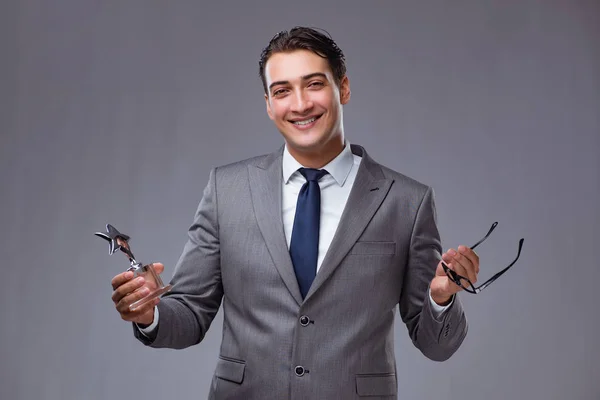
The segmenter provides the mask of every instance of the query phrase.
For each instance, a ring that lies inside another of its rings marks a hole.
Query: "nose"
[[[313,107],[313,104],[308,94],[301,90],[300,90],[295,93],[294,97],[294,101],[292,103],[291,107],[291,111],[301,114],[305,113]]]

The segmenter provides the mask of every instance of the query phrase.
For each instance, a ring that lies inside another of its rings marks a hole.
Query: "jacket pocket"
[[[395,373],[383,373],[379,374],[362,374],[356,375],[356,391],[359,396],[397,396],[397,385]]]
[[[377,255],[391,255],[395,254],[396,243],[392,241],[359,241],[354,244],[351,250],[350,254]]]
[[[243,382],[246,364],[245,361],[219,356],[219,357],[215,373],[217,377],[225,380],[240,384]]]

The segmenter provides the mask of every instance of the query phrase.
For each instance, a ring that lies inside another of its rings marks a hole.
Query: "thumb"
[[[161,274],[164,270],[164,265],[161,263],[154,263],[150,264],[152,265],[154,269],[157,274]]]
[[[438,276],[446,276],[446,273],[442,265],[442,261],[440,261],[437,266],[435,275]]]

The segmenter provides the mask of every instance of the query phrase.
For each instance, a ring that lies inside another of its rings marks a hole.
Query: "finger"
[[[445,253],[444,260],[447,266],[463,278],[469,278],[469,277],[464,267],[456,261],[455,257],[457,253],[455,249],[447,249],[449,250]],[[461,279],[462,283],[466,286],[468,286],[466,279]]]
[[[122,316],[133,313],[140,314],[139,309],[134,312],[130,311],[129,306],[133,303],[145,297],[150,293],[150,289],[146,287],[143,287],[131,293],[130,293],[123,297],[116,303],[116,307],[119,312]]]
[[[447,267],[447,262],[445,262],[445,260],[447,257],[446,253],[443,253],[441,257],[441,259],[438,263],[435,273],[436,276],[446,276],[446,274],[445,270],[442,265],[442,264],[446,264]]]
[[[457,249],[459,253],[468,258],[475,267],[475,272],[479,274],[479,256],[471,249],[465,246],[461,245]]]
[[[464,277],[468,277],[467,273],[465,272],[465,268],[461,266],[456,257],[458,252],[454,249],[448,249],[448,250],[442,257],[443,260],[446,264],[448,266],[456,272]],[[456,265],[458,269],[455,268]]]
[[[468,286],[466,280],[458,278],[461,285],[458,285],[454,279],[454,275],[449,272],[447,274],[443,267],[444,264],[450,271],[454,272],[451,265],[447,263],[442,260],[440,263],[444,274],[443,287],[445,292],[449,294],[454,294],[463,290],[463,286]]]
[[[477,275],[475,271],[475,267],[468,257],[466,257],[459,252],[452,250],[449,254],[454,258],[452,263],[455,267],[456,272],[463,276],[468,278],[471,282],[471,283],[475,284],[477,280]],[[463,270],[463,273],[460,273],[459,270]]]
[[[147,302],[133,311],[129,308],[131,304],[128,304],[126,310],[120,314],[124,318],[131,319],[135,321],[139,321],[141,316],[144,316],[144,314],[153,313],[154,311],[154,307],[159,303],[160,299],[157,297]],[[135,299],[132,303],[136,301]]]
[[[461,254],[455,251],[451,253],[453,259],[452,264],[455,268],[458,273],[463,276],[467,278],[474,284],[477,279],[477,275],[475,272],[475,268],[469,259],[465,257]]]
[[[448,249],[448,251],[442,255],[442,260],[446,265],[450,269],[463,278],[468,277],[464,270],[460,265],[457,266],[453,256],[457,252],[453,249]],[[468,287],[469,283],[464,279],[459,278],[460,282],[463,287]],[[460,286],[452,279],[448,279],[453,282],[451,283],[455,288]],[[449,276],[451,274],[446,274]]]
[[[452,262],[453,260],[452,256],[448,254],[448,252],[453,249],[448,249],[448,251],[442,254],[442,260],[447,264]]]
[[[126,309],[122,312],[120,312],[121,318],[126,321],[148,324],[150,323],[147,320],[148,314],[154,314],[154,307],[158,304],[160,300],[159,298],[156,298],[148,302],[134,311],[131,311],[127,305]]]
[[[453,257],[448,253],[454,249],[449,249],[447,252],[442,254],[442,259],[440,263],[441,269],[442,269],[441,274],[442,275],[448,276],[448,275],[444,269],[442,263],[448,268],[454,271],[453,262],[454,261]],[[455,272],[459,273],[456,271],[455,271]]]
[[[138,289],[146,283],[144,278],[140,276],[125,283],[115,289],[111,297],[114,303],[118,303],[122,298]]]
[[[124,283],[133,278],[133,272],[131,271],[126,271],[122,273],[115,276],[111,281],[111,283],[113,290],[120,286]]]

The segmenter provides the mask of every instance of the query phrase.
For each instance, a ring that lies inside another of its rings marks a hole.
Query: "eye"
[[[309,83],[309,87],[323,87],[324,85],[324,83],[320,81],[312,81],[314,82]]]
[[[273,95],[276,96],[280,96],[284,94],[285,94],[286,90],[287,89],[280,88],[282,89],[278,89],[273,92]]]

